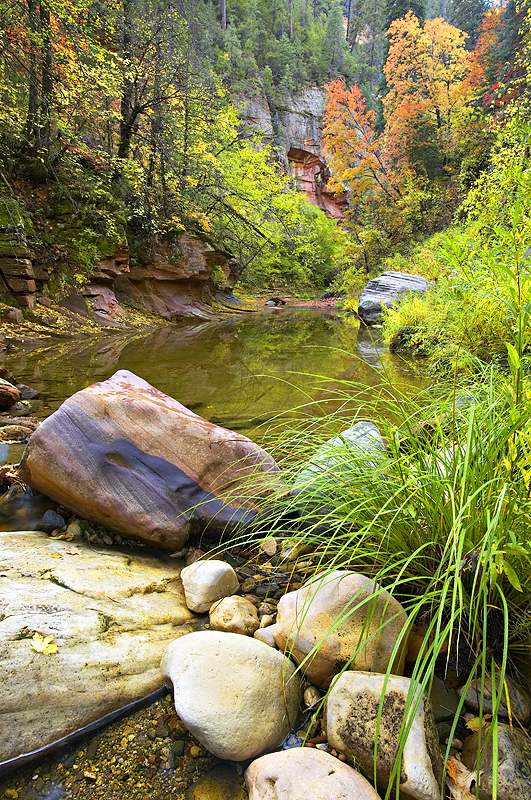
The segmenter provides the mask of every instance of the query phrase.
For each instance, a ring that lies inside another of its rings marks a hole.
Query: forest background
[[[441,232],[459,221],[467,224],[486,203],[483,194],[472,201],[469,195],[501,166],[495,155],[506,146],[521,159],[527,140],[522,128],[528,89],[529,11],[525,2],[491,6],[484,0],[343,0],[180,0],[170,5],[157,0],[2,0],[0,7],[1,62],[0,113],[1,225],[23,220],[35,243],[65,251],[50,285],[61,291],[68,282],[85,282],[99,259],[126,237],[134,254],[150,237],[171,236],[186,229],[234,255],[242,278],[255,284],[318,291],[327,287],[344,293],[346,308],[353,307],[361,282],[375,270],[387,267],[419,271],[434,279],[440,271]],[[236,95],[265,94],[274,120],[278,103],[312,85],[326,88],[325,149],[329,168],[328,189],[347,196],[349,207],[340,226],[308,202],[282,164],[272,143],[239,116],[231,99]],[[68,241],[50,220],[70,217]]]

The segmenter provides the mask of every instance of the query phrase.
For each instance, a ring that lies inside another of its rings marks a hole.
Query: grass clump
[[[528,659],[531,625],[531,384],[515,369],[510,378],[501,379],[492,367],[481,379],[458,390],[453,386],[427,390],[415,396],[384,382],[368,401],[366,388],[344,381],[339,412],[316,419],[315,403],[301,406],[299,423],[292,422],[290,432],[281,427],[274,454],[282,469],[284,489],[274,502],[265,501],[255,531],[257,537],[291,538],[294,553],[316,574],[328,574],[337,569],[348,569],[369,577],[400,601],[409,617],[395,650],[405,649],[412,624],[422,631],[422,642],[410,667],[411,691],[401,731],[400,753],[420,699],[419,688],[429,690],[434,675],[455,674],[465,690],[475,678],[494,689],[492,721],[480,711],[483,735],[481,753],[492,740],[496,770],[497,714],[504,696],[504,683],[507,675],[517,675]],[[375,422],[382,438],[376,433],[359,448],[344,431],[362,420]],[[386,796],[394,796],[394,786],[400,777],[399,757]],[[451,743],[458,719],[457,714],[449,739]],[[491,687],[491,676],[497,674],[497,685]],[[350,661],[367,644],[363,641]],[[450,743],[445,754],[447,763],[450,757]]]

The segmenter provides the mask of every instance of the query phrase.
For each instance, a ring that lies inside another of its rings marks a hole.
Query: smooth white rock
[[[214,602],[220,599],[234,594],[239,588],[239,581],[233,568],[224,561],[211,559],[212,560],[199,560],[184,568],[181,573],[186,602],[189,609],[198,613],[209,611]]]
[[[167,682],[173,684],[175,710],[190,731],[205,748],[220,758],[239,761],[254,757],[279,745],[296,721],[302,697],[301,681],[293,663],[280,652],[253,638],[225,632],[205,631],[190,634],[172,643],[167,649],[162,659],[161,670]]]
[[[380,800],[372,785],[356,770],[321,750],[302,747],[266,755],[252,762],[244,775],[249,793],[249,800]]]

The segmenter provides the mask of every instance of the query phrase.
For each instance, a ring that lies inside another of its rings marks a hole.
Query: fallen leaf
[[[62,554],[60,553],[55,553],[51,555],[51,558],[59,559],[62,558]]]
[[[448,775],[446,783],[454,800],[476,800],[476,795],[470,792],[472,784],[476,782],[477,776],[475,771],[471,772],[458,760],[451,759],[446,763],[446,768]]]
[[[39,632],[35,632],[32,641],[31,647],[36,651],[45,655],[49,655],[57,652],[58,648],[57,644],[53,643],[54,634],[43,637]]]
[[[476,732],[480,730],[480,727],[488,727],[490,723],[492,716],[490,715],[484,715],[481,721],[479,717],[474,718],[470,720],[466,723],[466,727],[471,730]]]
[[[52,576],[50,571],[46,571],[41,577],[41,580],[46,580],[51,578]]]

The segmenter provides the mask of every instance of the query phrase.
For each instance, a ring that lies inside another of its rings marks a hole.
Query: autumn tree
[[[433,179],[452,156],[454,148],[453,127],[454,118],[465,105],[468,98],[463,92],[463,81],[470,69],[470,59],[465,47],[466,34],[452,26],[441,18],[426,21],[423,27],[415,16],[410,13],[403,18],[395,20],[389,28],[390,44],[389,55],[384,68],[389,91],[384,99],[384,110],[386,122],[384,135],[385,147],[391,158],[397,162],[405,160],[416,171]]]
[[[348,91],[343,81],[336,79],[326,86],[327,92],[327,102],[324,121],[324,130],[325,152],[332,174],[329,187],[339,193],[348,188],[351,202],[355,204],[361,198],[374,195],[375,190],[379,190],[391,199],[400,197],[400,193],[393,181],[393,175],[381,152],[380,143],[374,129],[375,112],[368,108],[360,90],[355,84]]]

